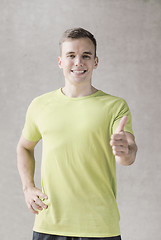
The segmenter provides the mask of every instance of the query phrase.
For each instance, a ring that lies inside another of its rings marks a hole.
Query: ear
[[[58,62],[59,68],[62,68],[62,61],[60,55],[58,58]]]
[[[97,55],[95,58],[94,69],[96,69],[98,65],[98,61],[99,62]]]

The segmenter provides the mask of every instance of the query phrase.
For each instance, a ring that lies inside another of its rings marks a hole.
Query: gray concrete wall
[[[93,80],[94,86],[108,93],[122,97],[128,102],[133,118],[133,128],[139,150],[135,164],[129,167],[117,166],[118,186],[118,202],[121,218],[120,224],[123,240],[143,240],[160,239],[161,201],[161,129],[160,125],[161,113],[161,67],[160,63],[161,57],[161,0],[50,0],[0,0],[0,154],[0,174],[1,178],[0,183],[1,216],[0,221],[0,239],[25,240],[31,239],[34,216],[27,210],[16,165],[16,147],[24,122],[26,110],[31,100],[36,96],[63,86],[65,81],[57,63],[58,49],[58,41],[63,31],[72,27],[84,27],[94,34],[98,42],[99,68],[94,71]],[[40,186],[41,143],[36,150],[36,183]]]

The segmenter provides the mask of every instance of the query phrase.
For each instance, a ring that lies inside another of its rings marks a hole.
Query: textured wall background
[[[24,123],[27,107],[33,98],[44,93],[64,86],[63,76],[57,64],[58,48],[58,41],[64,30],[73,27],[83,27],[95,34],[98,44],[99,68],[94,71],[93,80],[94,86],[108,93],[122,97],[128,102],[133,118],[133,128],[139,150],[135,164],[127,167],[117,165],[118,187],[118,202],[121,218],[120,224],[123,240],[148,240],[160,238],[161,200],[161,178],[161,135],[160,129],[161,109],[160,105],[161,83],[161,68],[160,64],[161,54],[161,0],[67,0],[0,0],[0,7],[0,163],[0,191],[1,197],[0,238],[4,240],[27,240],[31,239],[34,216],[28,210],[25,203],[16,163],[16,147]],[[36,183],[40,186],[41,143],[36,149]]]

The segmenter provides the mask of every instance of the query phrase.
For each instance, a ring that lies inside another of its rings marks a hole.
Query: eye
[[[88,55],[84,55],[83,58],[88,59],[90,59],[90,56]]]
[[[67,57],[72,58],[76,57],[73,55],[68,55]]]

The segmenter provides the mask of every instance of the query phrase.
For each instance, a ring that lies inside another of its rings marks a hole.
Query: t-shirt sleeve
[[[112,132],[114,134],[116,130],[119,125],[120,121],[123,116],[127,116],[128,118],[128,119],[125,125],[124,130],[125,131],[131,133],[134,137],[134,134],[132,128],[132,118],[131,113],[129,109],[128,105],[124,99],[121,99],[119,105],[117,107],[116,114],[113,121]]]
[[[41,135],[40,131],[37,124],[38,112],[38,107],[34,100],[33,100],[29,106],[26,113],[26,117],[24,127],[22,131],[22,136],[23,134],[24,138],[30,141],[38,141],[42,138]]]

